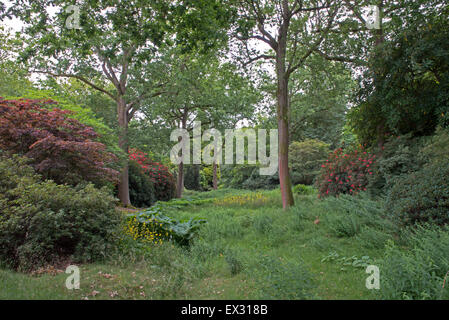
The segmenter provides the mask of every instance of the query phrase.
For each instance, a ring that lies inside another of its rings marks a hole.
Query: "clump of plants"
[[[160,243],[163,241],[173,241],[181,245],[188,245],[193,238],[194,238],[202,224],[206,223],[205,219],[192,218],[188,220],[178,220],[163,214],[163,205],[157,202],[154,206],[145,211],[133,213],[127,215],[128,225],[126,233],[136,239],[153,242],[154,243]]]
[[[165,201],[172,199],[175,195],[176,191],[176,185],[175,180],[173,176],[167,167],[162,164],[151,159],[148,154],[143,152],[136,149],[131,149],[129,155],[130,161],[135,161],[140,166],[142,170],[150,179],[153,183],[154,187],[155,196],[156,200]]]
[[[377,156],[367,152],[361,145],[353,150],[347,152],[340,148],[331,153],[326,161],[323,165],[319,176],[316,183],[319,193],[319,197],[335,196],[341,194],[349,194],[353,195],[361,192],[366,191],[368,183],[368,177],[374,174],[373,167]]]
[[[387,208],[392,215],[397,218],[404,224],[412,225],[417,223],[430,222],[441,225],[449,223],[449,163],[437,163],[425,167],[421,170],[404,176],[399,177],[389,193],[387,199]]]
[[[130,200],[133,206],[140,208],[150,207],[157,201],[155,193],[155,189],[153,181],[150,178],[142,169],[138,163],[134,161],[129,161],[129,186]]]
[[[294,186],[292,190],[294,194],[303,195],[312,195],[316,192],[314,188],[310,186],[302,185],[304,184],[299,184],[295,186]]]
[[[289,148],[289,159],[292,177],[291,178],[294,184],[300,184],[311,185],[319,174],[321,166],[326,159],[329,152],[329,145],[321,141],[314,139],[308,139],[301,142],[296,141],[292,142]]]
[[[23,99],[17,100],[5,100],[0,97],[0,148],[10,153],[24,155],[33,160],[28,163],[45,178],[53,180],[57,183],[66,183],[75,185],[84,181],[89,181],[99,185],[118,181],[118,172],[112,168],[117,160],[116,156],[108,151],[105,145],[96,141],[99,137],[92,127],[87,126],[74,119],[70,118],[71,112],[55,108],[50,110],[48,106],[56,106],[57,102],[49,100],[44,101]]]
[[[43,181],[27,163],[31,160],[16,155],[9,157],[0,153],[0,261],[9,267],[24,271],[32,270],[48,264],[58,263],[59,261],[90,262],[105,258],[109,250],[113,249],[121,219],[115,208],[114,199],[106,189],[97,189],[91,184],[80,184],[76,187],[65,185],[59,185],[50,180]]]
[[[390,240],[387,244],[385,254],[379,266],[382,273],[381,277],[380,298],[390,300],[396,299],[413,300],[445,300],[449,299],[449,260],[448,256],[449,248],[449,227],[440,227],[430,224],[426,224],[410,228],[405,229],[402,236],[404,244],[400,245]],[[406,250],[402,247],[406,245]]]

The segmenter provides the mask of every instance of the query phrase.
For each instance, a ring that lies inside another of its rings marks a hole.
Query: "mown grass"
[[[202,226],[198,236],[189,247],[180,247],[170,243],[149,247],[139,247],[134,244],[124,244],[118,254],[101,264],[81,264],[81,290],[68,291],[65,287],[66,273],[32,275],[0,270],[0,299],[374,299],[380,292],[365,288],[366,275],[364,261],[375,265],[381,262],[388,242],[397,239],[398,230],[395,224],[386,219],[381,203],[363,197],[355,198],[345,197],[318,200],[315,195],[296,196],[296,206],[286,212],[281,209],[279,190],[252,193],[238,190],[219,190],[206,193],[189,192],[185,198],[195,204],[195,199],[205,199],[216,198],[220,201],[200,202],[202,204],[167,207],[166,214],[177,219],[196,217],[207,219],[208,223]]]

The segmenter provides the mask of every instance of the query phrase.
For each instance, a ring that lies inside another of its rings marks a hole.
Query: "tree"
[[[69,118],[70,112],[57,109],[50,110],[44,106],[57,103],[50,100],[45,101],[33,100],[6,100],[0,99],[0,148],[11,153],[24,155],[33,159],[32,166],[46,178],[51,179],[59,183],[69,183],[74,185],[85,180],[100,184],[106,181],[116,182],[119,173],[108,166],[116,160],[115,156],[107,151],[105,145],[96,141],[98,137],[96,132],[90,127],[84,125],[74,119]]]
[[[358,98],[358,105],[350,113],[351,121],[356,132],[365,143],[373,144],[377,141],[383,141],[390,135],[400,135],[411,134],[415,136],[432,135],[439,124],[446,127],[449,123],[449,51],[448,22],[437,20],[420,29],[412,28],[404,30],[402,34],[384,43],[381,51],[377,51],[370,61],[370,68],[364,75],[364,79]],[[381,131],[376,129],[380,127],[385,128]]]
[[[187,54],[179,54],[175,53],[167,55],[168,59],[165,70],[168,80],[165,89],[167,93],[154,99],[148,114],[144,112],[147,117],[155,116],[151,112],[156,109],[156,115],[161,117],[173,128],[185,129],[191,132],[195,123],[199,121],[204,129],[208,127],[220,130],[230,126],[234,127],[238,121],[251,118],[254,104],[257,100],[257,95],[246,78],[238,74],[234,66],[228,63],[221,63],[216,55],[191,52]],[[181,198],[184,187],[184,162],[179,162],[177,176],[177,197]],[[213,165],[213,181],[217,180],[216,161]]]
[[[237,39],[241,40],[248,53],[248,63],[262,59],[270,61],[274,66],[276,74],[277,90],[276,98],[277,102],[277,114],[279,146],[279,174],[283,208],[286,209],[294,204],[288,164],[289,124],[289,81],[292,74],[304,65],[305,61],[320,47],[331,28],[335,25],[339,11],[339,1],[320,0],[316,1],[283,0],[279,1],[267,1],[244,0],[233,2],[238,10],[240,18],[235,27],[235,35]],[[269,46],[270,51],[260,53],[250,47],[250,43],[253,39]]]
[[[174,38],[186,48],[196,45],[196,40],[206,48],[212,47],[217,40],[221,40],[219,29],[228,19],[228,15],[221,15],[221,6],[213,1],[195,3],[188,1],[173,2],[161,0],[148,1],[92,0],[84,1],[78,5],[79,13],[79,29],[76,20],[78,10],[73,11],[73,1],[65,0],[16,0],[3,16],[15,16],[21,18],[26,24],[24,31],[28,37],[26,50],[21,54],[22,60],[29,63],[32,72],[44,74],[54,77],[67,77],[77,79],[108,96],[116,103],[119,134],[119,146],[128,154],[128,125],[144,100],[162,94],[164,85],[163,70],[157,69],[159,57],[158,48],[165,44],[171,45]],[[121,201],[125,206],[130,204],[129,193],[128,164],[122,169],[118,193]],[[50,15],[48,9],[51,4],[57,8],[56,15]],[[188,35],[192,35],[193,41],[186,39]],[[102,79],[99,83],[91,79]],[[173,37],[177,32],[179,37]]]

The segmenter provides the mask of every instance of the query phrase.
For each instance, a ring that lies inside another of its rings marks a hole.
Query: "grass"
[[[167,206],[165,214],[177,219],[196,217],[207,219],[208,223],[201,227],[199,234],[190,247],[184,248],[168,243],[151,247],[125,246],[121,253],[100,264],[80,264],[80,290],[66,290],[65,285],[66,273],[50,269],[34,275],[17,273],[0,268],[0,299],[369,299],[376,298],[376,292],[366,289],[365,281],[368,276],[364,267],[352,262],[369,260],[374,265],[383,257],[386,242],[395,237],[395,226],[382,217],[383,212],[380,204],[365,198],[356,199],[344,197],[338,199],[318,200],[315,195],[296,195],[296,206],[287,211],[282,211],[279,190],[254,192],[227,189],[201,193],[188,192],[186,199],[194,205]],[[219,199],[215,201],[195,203],[195,199],[212,199]]]

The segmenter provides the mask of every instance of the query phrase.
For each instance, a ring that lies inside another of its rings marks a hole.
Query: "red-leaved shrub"
[[[94,141],[99,137],[93,128],[82,124],[78,121],[68,117],[72,112],[56,109],[50,109],[47,105],[56,105],[57,102],[50,100],[29,100],[25,99],[15,100],[5,100],[0,97],[0,149],[13,154],[20,154],[32,159],[31,165],[45,178],[53,180],[58,183],[66,183],[74,185],[85,180],[96,183],[102,183],[107,181],[114,182],[118,180],[118,172],[107,166],[116,161],[116,157],[111,153],[107,152],[104,144]]]
[[[376,156],[367,152],[361,147],[349,152],[345,152],[340,148],[329,154],[329,156],[325,164],[323,164],[320,174],[316,182],[319,192],[319,197],[334,196],[340,194],[356,194],[362,191],[365,191],[368,184],[368,176],[373,174],[373,167]]]
[[[172,199],[175,195],[176,189],[176,185],[175,180],[173,176],[167,167],[159,163],[154,161],[145,153],[136,149],[130,149],[129,154],[129,159],[138,163],[141,167],[145,174],[147,174],[153,183],[154,183],[156,200],[166,201]]]

